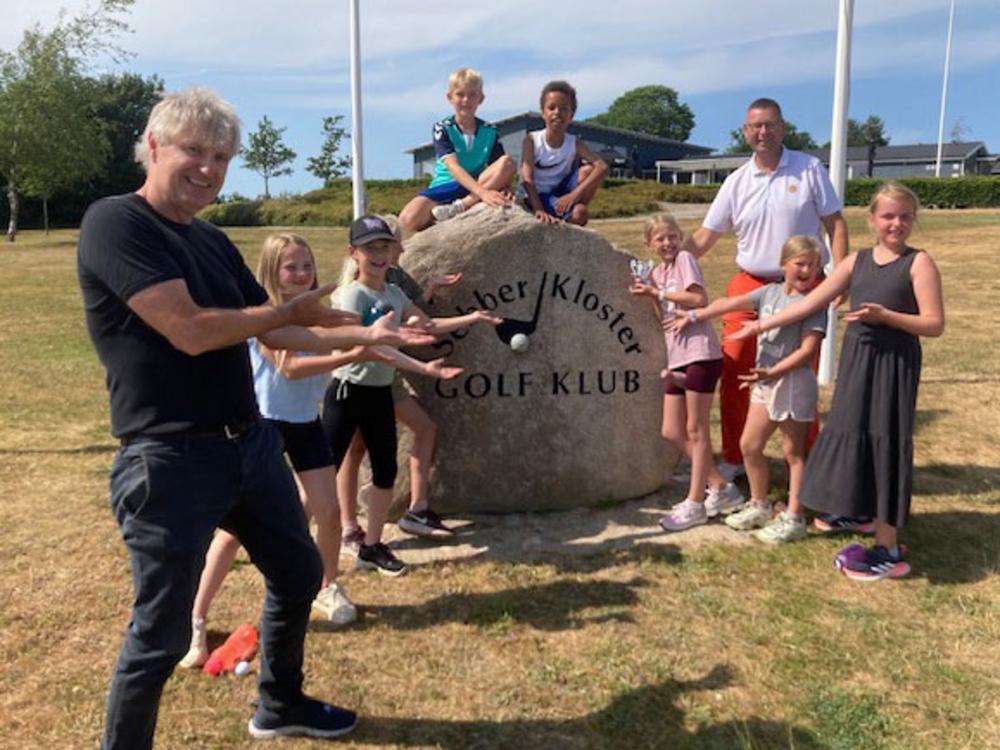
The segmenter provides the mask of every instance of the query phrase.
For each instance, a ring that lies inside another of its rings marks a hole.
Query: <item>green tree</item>
[[[259,121],[257,130],[248,134],[248,144],[242,153],[244,165],[262,176],[265,184],[264,197],[269,199],[269,180],[274,177],[288,175],[294,172],[288,164],[296,158],[296,153],[283,143],[282,135],[287,128],[276,128],[266,115]]]
[[[871,114],[867,119],[862,122],[849,118],[847,124],[846,140],[849,147],[867,147],[867,177],[872,177],[877,146],[887,146],[891,140],[885,133],[885,125],[881,118]],[[826,142],[823,147],[827,148],[831,147],[831,142]]]
[[[21,193],[42,198],[46,215],[49,200],[55,191],[100,169],[107,151],[107,144],[100,129],[89,116],[84,69],[87,61],[101,52],[120,58],[124,53],[110,41],[129,27],[118,16],[132,5],[132,0],[102,0],[95,8],[69,20],[62,13],[56,25],[47,33],[38,24],[25,31],[21,42],[14,52],[0,51],[0,174],[4,179],[10,214],[7,235],[9,242],[16,239]]]
[[[801,131],[791,122],[785,119],[785,135],[783,139],[783,145],[787,148],[795,150],[812,150],[818,148],[817,144],[808,131]],[[752,153],[752,150],[745,140],[742,127],[730,131],[730,143],[726,150],[726,153],[735,155]]]
[[[662,85],[648,85],[629,90],[611,104],[607,112],[592,117],[589,121],[605,125],[681,141],[686,141],[695,125],[695,115],[688,105],[680,102],[676,90]]]
[[[319,156],[315,157],[309,157],[307,171],[324,181],[324,187],[330,186],[334,179],[345,175],[351,166],[352,160],[349,155],[338,156],[342,140],[351,136],[339,125],[344,116],[323,117],[323,126],[324,139]]]

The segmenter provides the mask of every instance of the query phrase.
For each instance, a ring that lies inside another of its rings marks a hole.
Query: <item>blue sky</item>
[[[694,111],[697,123],[689,141],[720,149],[727,145],[729,131],[741,123],[746,103],[760,95],[780,100],[787,118],[822,142],[829,139],[838,0],[703,0],[626,0],[543,4],[530,0],[483,3],[398,0],[362,0],[364,156],[367,177],[410,177],[413,162],[403,149],[429,141],[431,124],[450,111],[444,96],[449,71],[465,65],[484,72],[486,99],[479,113],[488,120],[537,107],[537,93],[547,80],[564,77],[579,89],[579,119],[601,112],[622,92],[644,84],[673,86]],[[323,115],[342,114],[350,122],[348,0],[285,0],[279,3],[250,0],[139,0],[128,18],[134,32],[120,42],[135,55],[121,66],[101,63],[101,69],[161,75],[170,89],[207,84],[235,104],[248,130],[265,114],[286,130],[285,140],[298,154],[293,175],[272,180],[271,193],[300,192],[320,183],[305,171],[306,158],[318,152]],[[851,117],[882,116],[893,143],[936,142],[949,0],[856,0],[852,56]],[[984,140],[992,152],[1000,151],[1000,3],[996,0],[958,0],[945,134],[959,123],[964,140]],[[51,24],[60,6],[74,13],[85,5],[79,0],[5,0],[0,48],[12,49],[29,23]],[[224,191],[253,196],[264,190],[259,178],[235,159]]]

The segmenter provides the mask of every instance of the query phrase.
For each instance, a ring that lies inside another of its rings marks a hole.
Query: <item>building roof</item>
[[[881,162],[924,162],[937,160],[937,143],[880,146],[876,148],[875,160]],[[697,155],[678,160],[661,160],[656,162],[664,166],[669,165],[683,169],[725,169],[739,167],[750,155],[717,154]],[[973,142],[943,143],[942,158],[950,160],[962,160],[976,156],[987,156],[985,143]],[[867,146],[852,146],[847,148],[846,160],[850,162],[867,161]],[[830,148],[825,148],[805,151],[815,156],[825,163],[829,162],[829,154]]]
[[[711,153],[711,148],[690,143],[648,134],[605,125],[584,120],[571,122],[570,131],[579,134],[583,130],[612,133],[628,137],[634,140],[659,145],[679,146],[692,151],[701,151],[707,154]],[[541,113],[536,111],[526,111],[491,121],[494,126],[500,127],[524,119],[532,118],[541,119]],[[420,150],[433,147],[433,142],[427,142],[414,147],[405,149],[404,153],[414,153]]]
[[[876,147],[876,159],[880,161],[921,161],[936,160],[937,154],[937,143],[925,144],[890,145]],[[965,159],[973,157],[981,150],[985,155],[986,148],[984,142],[973,142],[943,143],[942,158],[949,159]],[[847,150],[847,161],[867,161],[867,146],[849,146]],[[807,151],[825,162],[829,160],[829,147]]]

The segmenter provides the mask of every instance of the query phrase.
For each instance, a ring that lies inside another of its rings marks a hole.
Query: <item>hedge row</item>
[[[352,191],[350,180],[341,180],[326,188],[290,198],[238,201],[211,205],[200,214],[202,218],[220,226],[244,226],[349,225],[352,215]],[[598,192],[590,208],[593,218],[623,217],[655,212],[661,203],[710,203],[718,191],[719,185],[676,185],[637,180],[608,179]],[[1000,207],[1000,177],[985,177],[957,178],[903,178],[898,180],[915,191],[924,206],[944,208]],[[399,213],[408,200],[426,185],[424,180],[383,180],[366,183],[366,196],[369,210],[374,213]],[[850,205],[867,205],[881,180],[857,179],[847,183],[845,204]]]
[[[922,177],[900,178],[896,181],[905,185],[916,193],[924,207],[951,208],[980,208],[1000,206],[1000,176],[970,176],[959,178],[942,178]],[[846,183],[845,205],[868,205],[877,188],[884,181],[876,179],[854,179]]]

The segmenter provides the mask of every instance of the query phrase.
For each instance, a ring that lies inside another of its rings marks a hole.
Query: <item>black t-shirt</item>
[[[238,309],[266,303],[268,298],[225,233],[197,218],[192,224],[177,224],[156,213],[142,197],[132,194],[98,200],[87,210],[82,223],[78,247],[78,273],[89,332],[101,362],[106,367],[111,410],[111,432],[118,437],[215,429],[235,421],[250,418],[257,413],[247,346],[243,343],[194,356],[181,352],[147,324],[126,305],[129,298],[152,285],[183,278],[195,303],[203,307]]]

